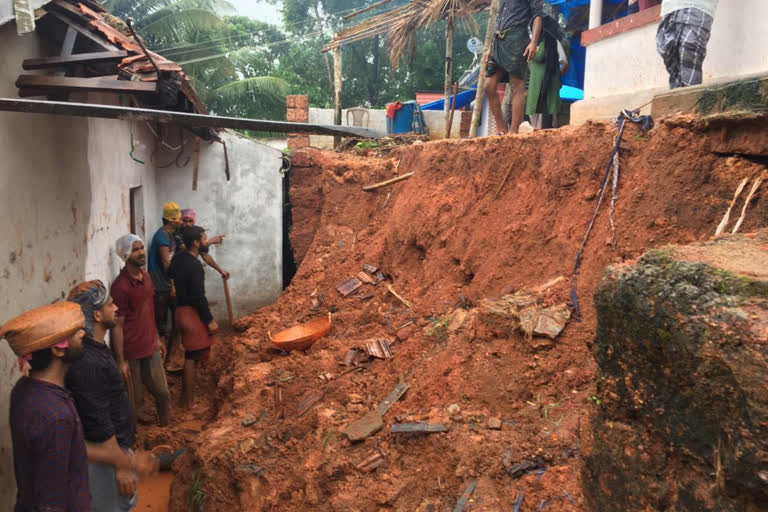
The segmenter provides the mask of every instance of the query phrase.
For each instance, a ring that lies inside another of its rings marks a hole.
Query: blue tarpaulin
[[[560,90],[560,96],[561,100],[571,102],[582,100],[584,96],[583,91],[580,89],[565,85],[563,85]],[[457,94],[456,109],[458,110],[470,104],[475,99],[476,93],[476,88],[475,88]],[[444,99],[440,99],[421,106],[421,110],[444,110]],[[449,101],[453,103],[453,97],[452,95]]]

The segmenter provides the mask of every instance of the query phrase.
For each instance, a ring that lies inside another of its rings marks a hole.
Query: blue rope
[[[513,512],[519,512],[520,507],[524,501],[525,493],[521,491],[519,494],[517,492],[515,498]]]
[[[615,159],[618,155],[626,120],[640,125],[643,131],[647,131],[653,127],[653,118],[649,115],[640,115],[639,110],[630,111],[625,109],[620,112],[617,120],[618,132],[613,149],[611,153],[601,185],[596,205],[591,219],[587,227],[580,247],[576,256],[571,279],[571,288],[570,295],[575,319],[580,322],[580,309],[575,282],[578,275],[582,263],[583,255],[587,242],[600,208]],[[615,189],[613,200],[615,201]]]

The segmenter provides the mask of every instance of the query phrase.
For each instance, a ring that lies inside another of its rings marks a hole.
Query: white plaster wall
[[[423,113],[429,136],[433,138],[444,138],[444,112],[425,110]],[[309,123],[330,125],[334,125],[334,109],[309,108]],[[386,111],[382,109],[369,109],[370,121],[367,127],[370,129],[386,133]],[[333,148],[333,136],[310,135],[310,146],[319,148],[328,149]],[[460,138],[460,129],[461,115],[458,110],[454,115],[451,132],[451,138]],[[347,110],[345,108],[342,112],[342,124],[346,126],[347,122],[346,114]]]
[[[182,167],[171,166],[157,171],[158,206],[171,199],[184,208],[194,208],[197,214],[198,224],[206,228],[208,235],[226,234],[224,245],[210,249],[211,253],[220,267],[232,273],[229,285],[235,318],[250,314],[258,308],[272,303],[282,291],[282,176],[280,172],[282,151],[229,132],[221,132],[219,136],[227,142],[231,176],[231,181],[226,181],[223,148],[221,144],[201,141],[200,162],[197,192],[192,190],[194,158]],[[222,279],[216,271],[206,266],[206,293],[217,321],[223,325],[228,323]],[[193,143],[188,133],[185,154],[191,155]],[[155,215],[160,221],[160,210]],[[160,153],[160,159],[168,156]],[[171,144],[179,143],[175,138]]]
[[[134,183],[146,183],[151,191],[154,172],[150,166],[136,166],[128,157],[130,137],[127,123],[43,115],[0,112],[0,217],[4,219],[0,228],[0,324],[29,309],[64,298],[73,285],[87,278],[112,279],[120,268],[112,249],[116,238],[128,231],[128,188]],[[16,499],[8,416],[10,390],[20,375],[15,358],[4,340],[0,345],[0,510],[11,510]],[[0,97],[16,97],[15,80],[21,72],[21,60],[47,54],[35,33],[16,36],[15,23],[0,26]],[[154,198],[145,199],[145,204],[152,205]]]
[[[659,88],[668,88],[668,76],[661,57],[657,54],[655,41],[658,24],[654,23],[593,43],[587,47],[585,78],[585,99],[598,98]],[[714,19],[711,36],[707,49],[708,53],[703,66],[704,82],[719,81],[768,71],[768,0],[720,0]],[[625,105],[633,108],[640,105]]]

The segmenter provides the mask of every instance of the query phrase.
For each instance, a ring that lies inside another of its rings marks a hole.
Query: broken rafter
[[[0,98],[0,111],[20,112],[114,119],[171,123],[192,127],[243,129],[257,131],[287,133],[305,133],[321,135],[334,135],[374,138],[384,136],[380,133],[369,129],[356,127],[319,125],[314,124],[214,116],[181,112],[69,102],[29,100],[14,98]]]
[[[22,66],[24,70],[33,70],[71,66],[81,64],[94,64],[118,61],[128,56],[128,51],[107,51],[103,52],[84,53],[71,55],[65,55],[45,58],[31,59],[24,59]]]
[[[105,40],[96,35],[87,28],[77,23],[67,16],[57,11],[49,10],[46,8],[47,12],[72,28],[80,35],[85,37],[106,51],[118,51],[118,48]]]
[[[15,84],[20,89],[39,89],[49,91],[82,92],[110,92],[128,94],[157,94],[157,84],[153,82],[145,82],[125,80],[120,80],[101,78],[83,78],[37,75],[20,75]]]

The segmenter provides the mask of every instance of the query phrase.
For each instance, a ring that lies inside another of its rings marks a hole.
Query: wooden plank
[[[106,51],[117,51],[120,49],[110,43],[105,39],[100,37],[87,28],[77,23],[67,16],[57,11],[46,9],[48,13],[55,17],[76,31],[80,35],[85,37]]]
[[[137,81],[104,79],[105,78],[81,78],[38,75],[20,75],[16,82],[16,87],[27,89],[35,88],[48,90],[77,92],[84,91],[111,92],[133,94],[153,94],[157,92],[157,84]]]
[[[121,60],[129,55],[129,52],[120,50],[122,51],[97,52],[76,54],[72,55],[70,54],[53,57],[33,59],[24,59],[22,66],[24,70],[31,70],[64,67],[82,64],[92,64],[103,63]],[[77,34],[70,26],[69,30]]]
[[[98,118],[169,123],[192,127],[224,128],[283,133],[305,133],[321,135],[335,135],[374,138],[383,137],[384,133],[364,128],[343,126],[321,125],[315,124],[215,116],[172,111],[70,102],[34,100],[14,98],[0,98],[0,111],[20,112]]]
[[[72,55],[78,32],[70,26],[68,26],[66,31],[64,40],[62,46],[60,55],[66,57]],[[57,76],[63,76],[66,74],[66,70],[57,70],[54,74]]]
[[[342,48],[340,47],[335,48],[333,53],[334,71],[334,125],[342,125],[342,85],[343,81],[342,76]],[[336,136],[334,139],[334,148],[338,147],[341,141],[340,137]]]

